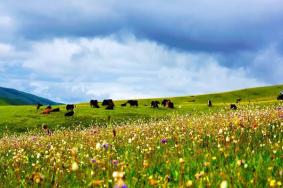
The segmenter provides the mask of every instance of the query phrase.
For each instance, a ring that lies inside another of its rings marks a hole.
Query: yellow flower
[[[78,162],[73,162],[72,165],[72,171],[77,171],[79,167],[77,163]]]
[[[228,182],[225,180],[221,182],[220,187],[221,188],[227,188],[228,186]]]
[[[192,187],[193,183],[193,181],[192,180],[188,180],[186,183],[186,187]]]
[[[272,179],[271,181],[270,179],[270,187],[275,187],[276,184],[276,180]]]
[[[143,167],[146,168],[150,165],[149,164],[147,160],[144,160],[143,163]]]
[[[208,162],[204,162],[204,166],[207,167],[211,166],[210,165],[210,163]]]
[[[93,187],[100,186],[103,184],[103,180],[94,180],[88,185],[91,186],[95,186]]]
[[[71,149],[71,155],[74,156],[77,154],[78,150],[78,148],[74,147]]]
[[[204,171],[202,171],[200,172],[196,174],[195,173],[195,178],[198,179],[202,177],[203,175],[204,177]]]
[[[180,158],[179,161],[181,164],[185,162],[183,158]]]
[[[37,173],[33,173],[32,176],[33,181],[38,184],[39,183],[42,181],[43,181],[44,177],[41,173],[35,172]]]

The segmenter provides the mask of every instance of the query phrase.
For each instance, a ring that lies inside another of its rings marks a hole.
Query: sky
[[[120,99],[178,96],[225,91],[257,86],[270,85],[283,83],[283,0],[275,0],[152,0],[148,1],[142,0],[78,0],[2,0],[0,4],[0,86],[18,89],[60,102],[71,103],[107,98]]]

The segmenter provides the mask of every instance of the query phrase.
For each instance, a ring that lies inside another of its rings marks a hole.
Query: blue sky
[[[256,86],[276,84],[283,82],[283,0],[253,0],[249,1],[239,0],[173,0],[138,1],[122,0],[117,1],[111,0],[67,0],[27,0],[23,1],[10,0],[0,2],[0,86],[15,88],[21,90],[62,102],[74,102],[87,101],[91,98],[95,99],[112,98],[116,99],[154,97],[184,95],[223,91]]]

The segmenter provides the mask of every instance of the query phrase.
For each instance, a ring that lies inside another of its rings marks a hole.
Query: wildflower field
[[[0,140],[0,187],[224,187],[282,187],[283,171],[283,114],[282,103],[276,101],[263,104],[243,104],[235,111],[224,108],[219,108],[187,114],[174,114],[163,119],[147,121],[137,120],[123,123],[118,126],[110,122],[107,127],[99,127],[93,126],[86,128],[54,130],[53,135],[46,135],[40,131],[28,132],[20,135],[4,135]]]

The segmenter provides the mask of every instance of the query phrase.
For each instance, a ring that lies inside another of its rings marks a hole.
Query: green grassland
[[[52,129],[56,129],[80,127],[101,126],[106,126],[109,124],[123,124],[138,120],[147,122],[148,121],[167,118],[172,115],[181,114],[191,114],[209,111],[216,111],[224,108],[228,108],[230,103],[234,103],[238,97],[242,99],[239,106],[251,103],[266,104],[264,103],[277,102],[276,98],[280,91],[283,90],[283,85],[278,85],[276,86],[262,87],[246,89],[236,91],[213,94],[199,95],[194,96],[166,98],[172,100],[175,105],[175,109],[170,109],[163,107],[156,109],[150,108],[150,102],[153,100],[157,100],[161,101],[163,99],[143,99],[139,100],[139,107],[121,107],[120,105],[126,101],[115,101],[115,110],[106,110],[102,105],[100,109],[91,108],[88,103],[77,104],[74,117],[65,117],[64,114],[66,111],[64,105],[58,105],[53,107],[59,107],[62,111],[52,113],[48,115],[42,114],[42,110],[36,110],[36,106],[28,105],[22,106],[0,105],[0,136],[4,134],[19,133],[41,129],[42,124],[47,124]],[[212,108],[207,108],[207,101],[209,98],[214,103]],[[6,100],[1,102],[5,104]]]
[[[163,108],[153,109],[149,107],[150,99],[139,100],[139,108],[128,106],[124,108],[119,105],[126,101],[115,101],[116,107],[114,111],[108,111],[103,108],[97,109],[90,108],[88,103],[77,104],[74,117],[64,117],[65,110],[64,106],[60,106],[61,112],[44,115],[33,106],[0,106],[0,125],[1,129],[0,146],[0,187],[113,187],[117,188],[148,187],[219,187],[223,188],[236,187],[282,187],[283,171],[283,126],[283,101],[276,100],[277,95],[283,89],[283,85],[269,87],[255,88],[223,93],[169,98],[176,104],[174,109]],[[242,98],[237,110],[229,110],[229,103],[235,103],[236,98]],[[41,130],[42,124],[47,124],[54,131],[51,135]],[[207,107],[207,99],[213,100],[213,107]]]

